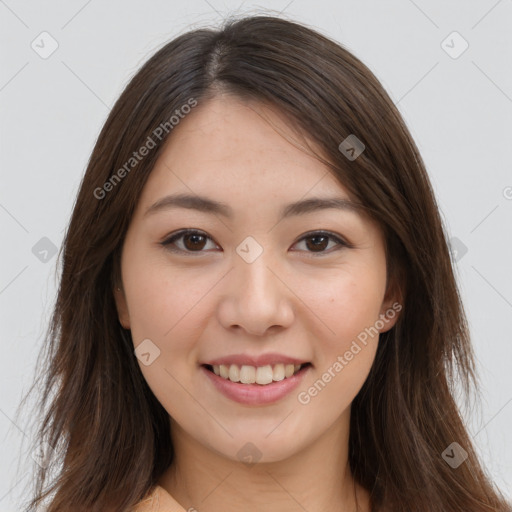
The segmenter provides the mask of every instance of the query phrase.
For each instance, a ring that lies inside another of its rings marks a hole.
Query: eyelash
[[[198,255],[207,252],[202,250],[198,251],[193,251],[178,249],[171,247],[174,242],[188,235],[192,235],[196,234],[213,241],[213,239],[201,231],[192,229],[185,229],[187,230],[182,230],[174,234],[160,243],[163,246],[168,250],[174,253],[189,254],[196,254]],[[353,248],[353,246],[335,234],[328,231],[314,231],[306,233],[301,239],[299,239],[296,243],[303,241],[305,239],[312,238],[319,235],[327,237],[335,241],[339,246],[333,250],[338,250],[343,247],[348,248]],[[311,251],[307,251],[314,257],[329,254],[333,251],[332,247],[329,251],[321,251],[317,252]]]

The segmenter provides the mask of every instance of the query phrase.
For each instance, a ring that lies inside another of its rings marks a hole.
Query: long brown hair
[[[506,511],[511,509],[480,464],[454,398],[456,381],[468,395],[477,385],[467,323],[455,280],[445,231],[422,158],[395,105],[373,73],[344,47],[304,25],[269,15],[226,20],[221,30],[199,29],[181,35],[158,50],[131,80],[113,108],[99,136],[84,175],[63,244],[63,262],[57,299],[38,366],[43,383],[36,443],[46,449],[46,462],[38,468],[36,489],[26,511],[47,500],[48,512],[126,510],[145,495],[173,461],[169,416],[148,387],[135,358],[130,332],[120,326],[112,292],[119,283],[120,249],[142,189],[172,129],[171,117],[195,101],[199,104],[221,90],[243,98],[270,103],[322,149],[318,155],[344,187],[365,206],[385,234],[389,283],[401,291],[403,310],[395,327],[381,335],[376,357],[369,376],[351,406],[349,461],[355,479],[370,492],[372,510],[468,512]],[[349,160],[338,146],[352,133],[366,145],[358,158]],[[467,452],[467,459],[455,469],[442,454],[455,442]],[[145,157],[133,162],[133,152],[147,144],[150,137],[154,143]]]

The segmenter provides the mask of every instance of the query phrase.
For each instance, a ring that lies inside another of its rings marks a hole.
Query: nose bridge
[[[234,268],[231,273],[229,291],[232,316],[226,321],[231,325],[238,325],[253,333],[263,333],[270,327],[276,325],[287,325],[291,320],[291,309],[287,294],[287,288],[278,277],[279,273],[276,259],[272,253],[258,244],[261,249],[258,254],[254,252],[258,248],[249,240],[248,245],[240,244],[234,258]]]
[[[261,251],[262,252],[253,259],[247,258],[243,255],[237,254],[235,260],[235,275],[240,286],[241,284],[240,297],[244,296],[251,298],[255,301],[262,299],[271,300],[281,291],[276,282],[277,278],[275,274],[270,269],[276,266],[276,262],[272,257],[270,250],[266,249]]]

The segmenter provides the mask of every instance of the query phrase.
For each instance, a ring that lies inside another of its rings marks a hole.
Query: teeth
[[[284,364],[276,364],[273,369],[273,380],[276,381],[280,381],[284,379],[285,377],[285,368]]]
[[[231,380],[233,382],[239,382],[245,384],[257,384],[264,385],[283,380],[284,378],[288,378],[295,374],[300,369],[301,365],[297,364],[284,364],[280,363],[273,366],[269,365],[258,367],[244,365],[240,367],[237,365],[213,365],[213,372],[223,378]]]
[[[240,382],[246,384],[255,383],[256,374],[256,370],[254,367],[250,366],[242,366],[240,369]],[[230,369],[230,378],[231,376],[231,367]],[[234,366],[233,364],[232,367]]]
[[[229,371],[228,375],[229,379],[233,382],[239,382],[240,380],[240,368],[236,365],[232,365],[229,367]]]
[[[273,371],[272,366],[268,365],[263,367],[258,367],[255,372],[255,383],[263,385],[273,382]]]
[[[224,379],[228,379],[229,375],[229,367],[228,367],[224,365],[219,365],[221,366],[214,365],[213,368],[215,373],[215,368],[218,368],[220,376],[224,378]]]

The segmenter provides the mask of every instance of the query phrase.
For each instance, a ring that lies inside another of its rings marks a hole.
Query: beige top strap
[[[164,488],[159,485],[155,485],[147,497],[142,500],[133,508],[133,512],[187,512]]]

